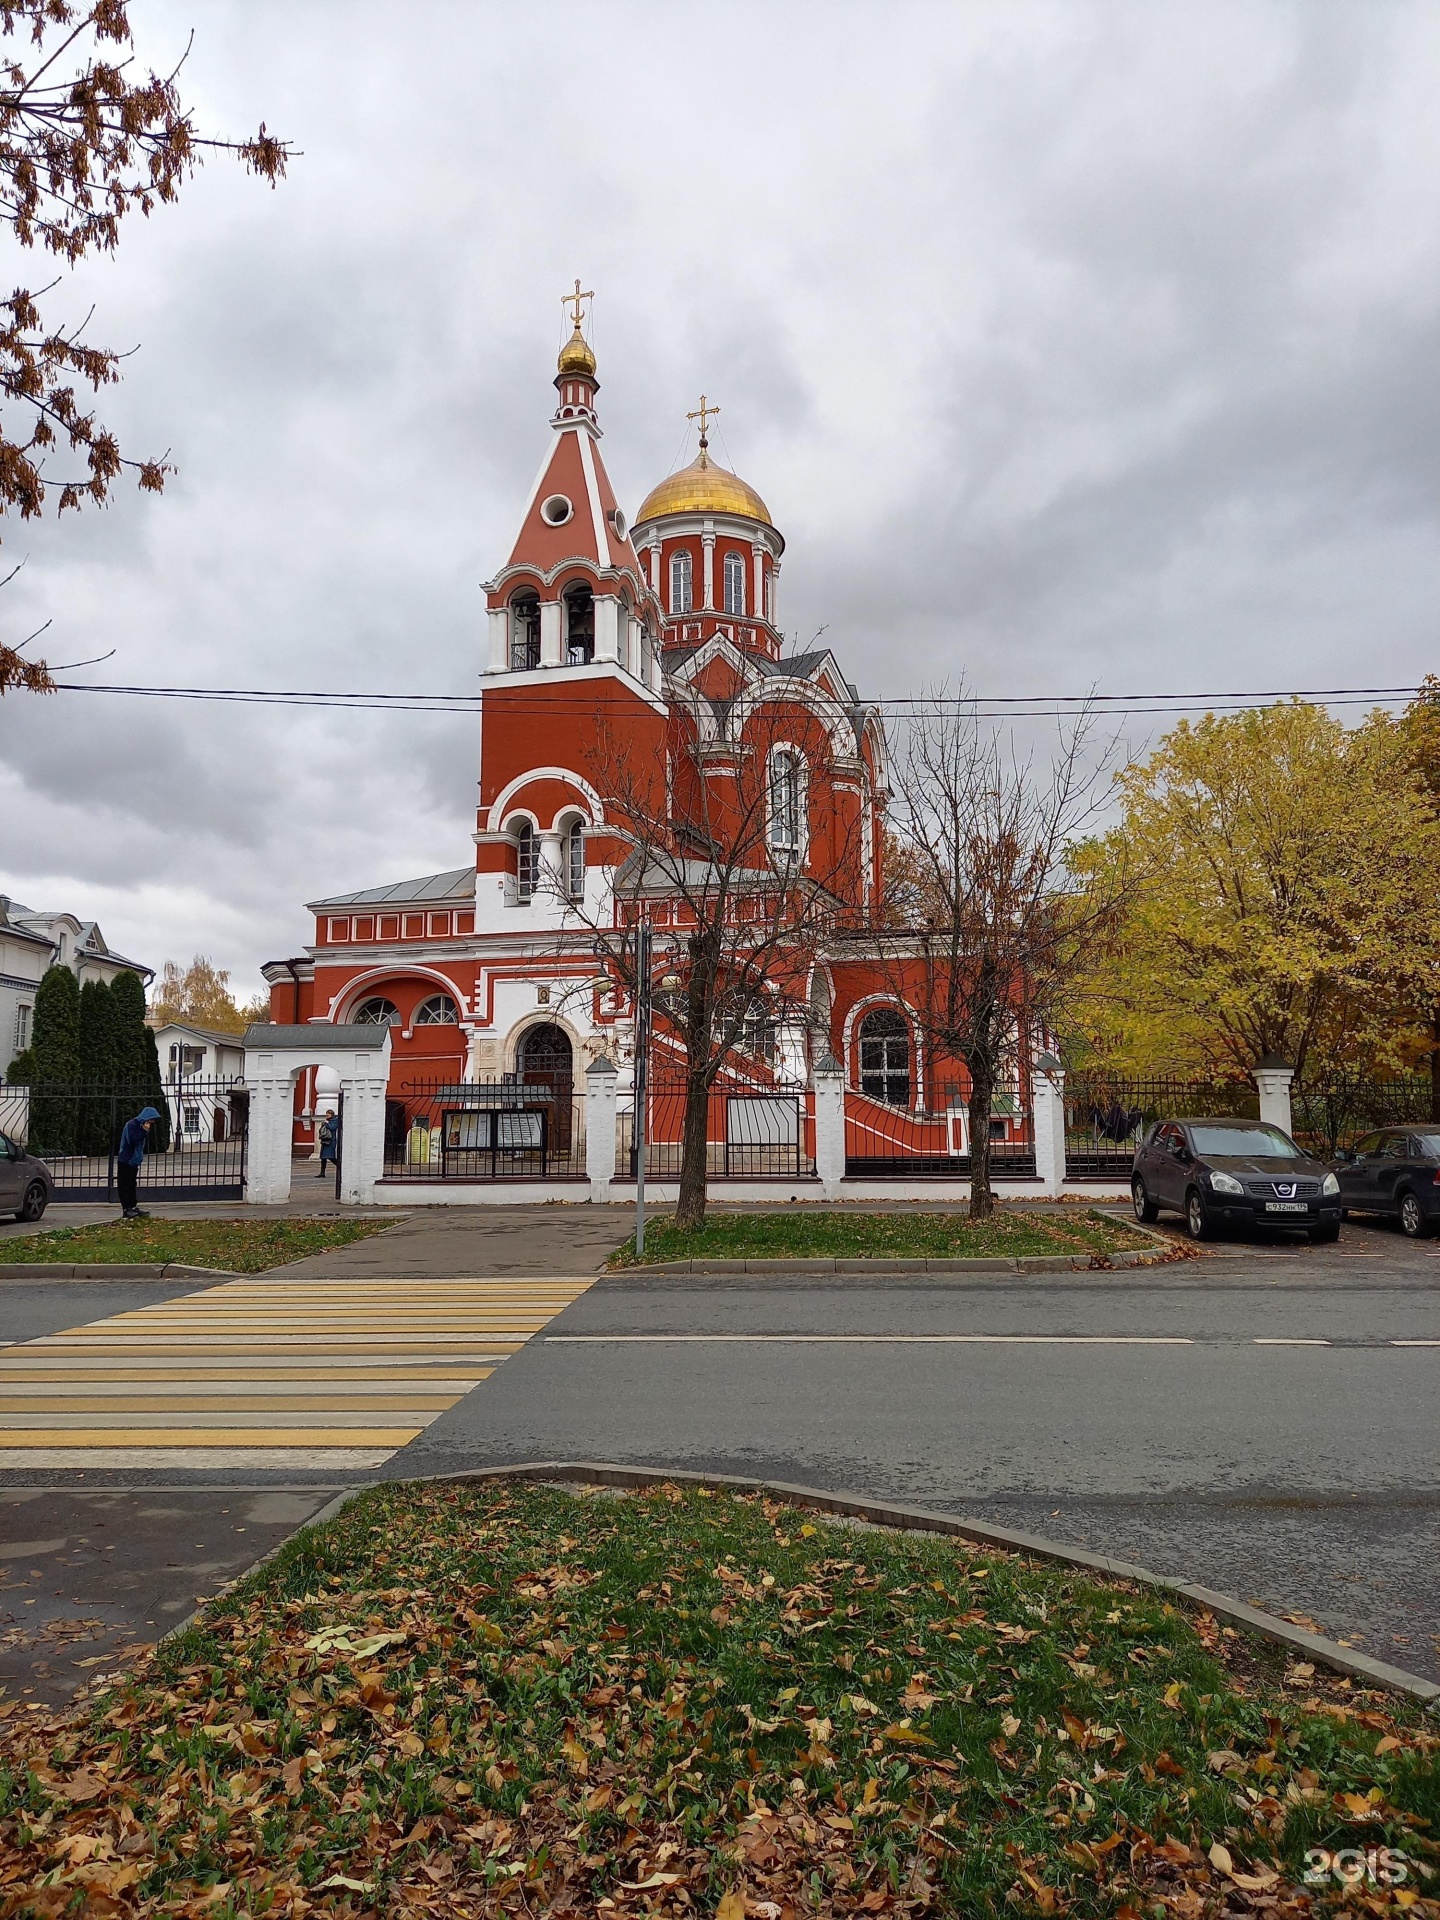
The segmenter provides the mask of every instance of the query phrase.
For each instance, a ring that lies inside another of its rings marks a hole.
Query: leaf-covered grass
[[[808,1208],[776,1213],[710,1213],[701,1229],[689,1233],[678,1230],[670,1216],[660,1216],[646,1226],[645,1264],[700,1258],[901,1258],[1012,1257],[1064,1254],[1107,1255],[1122,1251],[1155,1249],[1155,1238],[1134,1231],[1127,1223],[1091,1210],[1039,1212],[1003,1207],[990,1221],[975,1223],[962,1213],[812,1211]],[[636,1264],[633,1235],[610,1259],[611,1267]]]
[[[0,1242],[0,1264],[38,1262],[155,1264],[173,1261],[242,1273],[262,1272],[337,1247],[350,1245],[393,1224],[387,1220],[279,1218],[236,1220],[151,1218],[131,1221],[125,1220],[11,1237]]]
[[[1419,1710],[1351,1688],[1141,1591],[945,1541],[831,1524],[765,1499],[673,1489],[620,1498],[521,1485],[372,1488],[329,1525],[301,1533],[268,1567],[208,1608],[195,1629],[54,1720],[0,1704],[8,1757],[0,1779],[0,1914],[585,1915],[774,1920],[845,1914],[1200,1916],[1338,1911],[1343,1889],[1297,1891],[1308,1847],[1402,1850],[1406,1883],[1365,1891],[1368,1910],[1440,1911],[1415,1895],[1440,1852],[1440,1741]]]

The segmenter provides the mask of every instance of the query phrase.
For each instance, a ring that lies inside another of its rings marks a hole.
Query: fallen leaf
[[[619,1882],[625,1890],[638,1891],[673,1886],[681,1882],[685,1876],[678,1874],[670,1874],[654,1872],[645,1879],[637,1882]]]
[[[375,1882],[356,1879],[345,1875],[337,1871],[318,1883],[320,1888],[336,1887],[355,1892],[367,1893],[373,1890]]]
[[[721,1898],[716,1909],[716,1920],[745,1920],[745,1905],[742,1895],[732,1890],[725,1893]]]
[[[1218,1841],[1211,1844],[1208,1855],[1212,1864],[1221,1872],[1233,1877],[1234,1867],[1232,1856],[1224,1845]]]

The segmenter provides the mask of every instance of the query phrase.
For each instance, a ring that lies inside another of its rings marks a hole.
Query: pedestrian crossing
[[[0,1347],[0,1467],[377,1467],[483,1380],[593,1284],[592,1277],[306,1280],[276,1274],[247,1277],[27,1342]]]

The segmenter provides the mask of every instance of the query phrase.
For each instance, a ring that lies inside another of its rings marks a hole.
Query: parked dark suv
[[[1416,1239],[1440,1228],[1440,1123],[1424,1126],[1385,1128],[1359,1139],[1353,1148],[1338,1155],[1336,1169],[1344,1212],[1367,1212],[1397,1218],[1404,1233]]]
[[[1313,1241],[1334,1241],[1340,1233],[1341,1187],[1335,1172],[1303,1153],[1285,1133],[1269,1123],[1246,1119],[1180,1118],[1155,1123],[1136,1154],[1132,1174],[1132,1194],[1136,1219],[1152,1223],[1162,1208],[1182,1213],[1194,1239],[1208,1238],[1219,1224],[1304,1228]]]

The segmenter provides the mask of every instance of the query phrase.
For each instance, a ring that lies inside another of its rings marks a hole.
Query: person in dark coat
[[[138,1206],[138,1174],[147,1147],[150,1128],[161,1116],[153,1106],[147,1106],[125,1123],[117,1150],[117,1182],[123,1217],[129,1219],[147,1217]]]
[[[320,1178],[326,1178],[327,1165],[332,1171],[337,1166],[340,1138],[340,1123],[333,1109],[328,1109],[319,1127],[320,1161]]]

